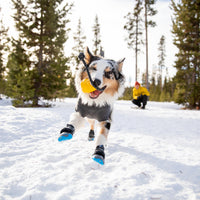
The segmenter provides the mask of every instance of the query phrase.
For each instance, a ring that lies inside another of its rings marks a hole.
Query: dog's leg
[[[96,147],[95,151],[93,155],[93,160],[97,162],[102,165],[104,164],[105,157],[104,148],[104,147],[107,143],[107,139],[111,124],[110,121],[103,121],[105,122],[101,122],[99,123],[98,136],[96,142]]]
[[[90,125],[90,129],[89,133],[88,138],[89,141],[93,141],[95,137],[94,128],[95,124],[95,120],[91,119],[87,119],[87,120]]]
[[[60,131],[60,135],[58,139],[58,141],[61,141],[68,140],[72,139],[74,132],[81,128],[84,124],[85,123],[85,119],[82,117],[81,116],[79,112],[75,112],[71,114],[69,124],[68,122],[67,126]]]

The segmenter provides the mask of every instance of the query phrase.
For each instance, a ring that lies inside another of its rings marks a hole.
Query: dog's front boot
[[[60,137],[59,135],[58,141],[61,141],[59,142],[72,139],[74,131],[75,130],[73,125],[69,124],[67,124],[67,127],[63,128],[60,132]]]

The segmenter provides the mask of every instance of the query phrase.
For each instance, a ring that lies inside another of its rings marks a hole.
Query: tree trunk
[[[147,17],[147,4],[146,0],[145,1],[145,27],[146,41],[146,77],[145,75],[146,83],[146,87],[149,91],[148,76],[148,32]]]
[[[138,17],[137,15],[136,24],[136,41],[135,56],[136,59],[135,64],[135,81],[137,81],[137,73],[138,69],[137,71],[138,65],[137,67],[138,60],[138,56],[137,58],[138,54]]]
[[[40,35],[40,46],[38,55],[38,59],[37,72],[38,73],[37,76],[38,76],[37,80],[35,84],[35,90],[34,95],[33,106],[38,106],[39,96],[39,92],[41,87],[42,81],[42,75],[43,59],[43,33],[44,23],[42,18],[43,14],[43,10],[41,8],[41,18]]]

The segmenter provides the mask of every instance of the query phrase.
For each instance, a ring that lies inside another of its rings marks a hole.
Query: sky
[[[71,49],[73,46],[73,34],[76,32],[79,18],[81,18],[83,32],[87,39],[85,44],[92,50],[92,41],[94,37],[93,34],[92,27],[94,24],[95,16],[97,15],[99,20],[102,45],[105,52],[105,57],[110,59],[119,60],[126,57],[123,68],[123,71],[126,77],[126,85],[130,86],[134,85],[135,79],[135,55],[134,51],[129,49],[125,40],[126,32],[123,28],[126,22],[125,16],[126,16],[128,12],[132,11],[134,6],[135,0],[75,0],[67,2],[74,2],[74,6],[72,9],[70,19],[71,21],[68,26],[72,29],[69,35],[69,39],[66,43],[65,51],[67,56],[71,54]],[[152,18],[158,25],[154,28],[149,28],[149,73],[152,74],[152,70],[158,66],[158,44],[162,35],[164,35],[166,39],[166,53],[165,66],[168,67],[169,75],[172,77],[176,72],[173,66],[175,59],[176,48],[173,44],[173,38],[171,33],[172,27],[171,23],[172,12],[169,7],[171,1],[167,0],[157,0],[155,7],[158,11],[157,15]],[[1,1],[0,0],[0,6],[2,9],[2,13],[0,17],[2,17],[6,27],[9,27],[9,34],[16,37],[16,34],[13,20],[11,16],[13,11],[12,10],[11,0]],[[138,81],[141,81],[142,73],[145,73],[145,48],[144,48],[138,59],[139,77]]]

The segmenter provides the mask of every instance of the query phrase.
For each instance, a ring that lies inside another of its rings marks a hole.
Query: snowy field
[[[148,102],[147,110],[131,109],[132,105],[130,101],[117,101],[114,108],[113,119],[109,136],[108,145],[106,149],[106,156],[105,165],[101,166],[93,161],[91,157],[94,151],[94,142],[87,141],[87,136],[89,130],[87,126],[75,134],[72,140],[59,143],[57,139],[60,129],[64,127],[68,120],[70,113],[74,111],[76,99],[66,99],[61,102],[54,102],[55,106],[51,108],[13,108],[9,100],[4,99],[0,101],[0,200],[113,200],[200,200],[200,111],[188,110],[180,110],[181,107],[173,103],[166,103]]]

